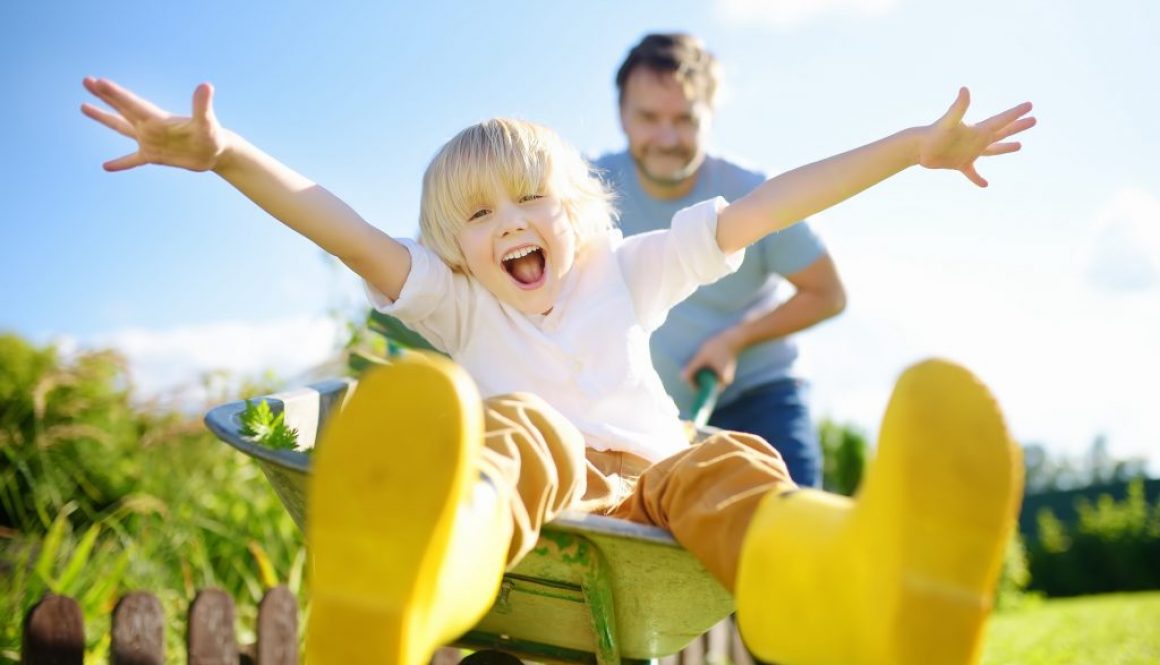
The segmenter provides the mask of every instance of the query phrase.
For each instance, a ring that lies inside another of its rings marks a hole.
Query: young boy
[[[470,628],[491,605],[503,571],[531,547],[541,525],[565,508],[577,507],[668,528],[736,598],[742,633],[759,656],[788,663],[956,663],[972,662],[1020,492],[1020,461],[991,396],[968,372],[947,362],[925,362],[902,376],[880,432],[879,455],[856,502],[794,488],[778,455],[755,437],[725,432],[691,447],[649,360],[648,337],[677,301],[737,268],[746,245],[836,203],[912,165],[957,169],[983,187],[974,159],[1019,149],[1005,139],[1034,125],[1025,103],[971,127],[961,122],[970,100],[965,89],[941,120],[773,178],[734,204],[711,200],[679,212],[669,230],[624,239],[613,228],[608,196],[578,154],[549,130],[526,122],[496,119],[467,128],[441,148],[425,173],[421,210],[421,244],[395,240],[370,225],[334,196],[222,128],[213,115],[209,85],[196,88],[191,119],[172,116],[109,81],[86,78],[85,87],[116,110],[116,115],[86,104],[83,113],[138,142],[138,151],[105,164],[112,171],[153,163],[217,173],[281,221],[344,261],[365,280],[371,301],[425,336],[471,374],[440,358],[416,359],[367,375],[325,438],[315,462],[307,535],[315,559],[309,653],[314,661],[421,664],[435,647]]]

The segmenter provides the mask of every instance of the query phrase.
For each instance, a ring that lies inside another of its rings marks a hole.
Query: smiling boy
[[[955,663],[973,661],[1020,490],[1018,455],[991,395],[967,370],[941,360],[922,363],[901,378],[882,429],[879,456],[857,501],[796,488],[779,456],[760,437],[723,431],[692,447],[648,357],[648,338],[674,306],[699,287],[736,270],[747,246],[811,213],[829,207],[913,165],[958,170],[981,186],[974,160],[1020,149],[1005,139],[1034,125],[1026,103],[971,126],[961,122],[970,101],[965,88],[941,119],[776,177],[732,204],[713,198],[677,213],[669,229],[625,238],[612,229],[608,195],[577,152],[544,127],[516,120],[491,119],[466,128],[442,148],[425,173],[418,242],[386,236],[331,194],[221,127],[213,113],[209,85],[196,88],[192,118],[173,116],[109,81],[86,78],[85,87],[117,113],[84,104],[83,113],[138,143],[138,151],[104,164],[111,171],[153,163],[215,172],[284,223],[338,257],[364,279],[373,305],[399,318],[453,358],[404,361],[367,375],[327,432],[316,456],[307,527],[314,560],[309,648],[312,662],[420,665],[438,645],[468,629],[491,606],[503,572],[533,546],[541,525],[565,508],[576,507],[668,529],[736,599],[743,634],[759,656],[784,662]],[[819,602],[817,583],[831,591]]]

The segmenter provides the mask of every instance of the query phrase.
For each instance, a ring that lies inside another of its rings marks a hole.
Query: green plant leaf
[[[91,564],[89,557],[92,550],[101,531],[101,526],[99,522],[91,525],[86,531],[73,551],[65,568],[58,579],[57,583],[62,592],[68,594],[74,593],[73,586],[77,578],[87,564]]]
[[[296,429],[286,426],[284,420],[284,413],[274,414],[266,400],[255,402],[246,399],[246,407],[239,417],[241,433],[255,442],[266,447],[277,450],[296,450],[298,443],[298,434]]]
[[[60,593],[59,588],[53,576],[53,570],[55,566],[55,562],[60,552],[65,530],[68,525],[68,516],[75,508],[75,504],[70,502],[63,507],[54,520],[42,544],[42,548],[35,565],[34,570],[47,587],[54,593]]]

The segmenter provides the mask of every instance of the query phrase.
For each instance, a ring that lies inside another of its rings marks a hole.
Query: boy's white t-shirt
[[[465,368],[474,379],[483,398],[515,392],[531,392],[546,400],[581,431],[589,448],[626,451],[656,463],[688,445],[676,406],[666,392],[651,362],[648,337],[665,319],[670,309],[700,287],[737,270],[745,251],[725,256],[716,242],[717,213],[728,204],[720,197],[687,208],[675,215],[670,229],[623,238],[619,230],[589,242],[578,254],[573,269],[565,279],[558,301],[547,315],[528,316],[498,299],[474,279],[451,270],[435,253],[413,241],[401,240],[411,253],[411,270],[396,302],[367,284],[368,297],[375,308],[399,319]]]

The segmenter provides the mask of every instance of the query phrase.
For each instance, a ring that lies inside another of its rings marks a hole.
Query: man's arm
[[[724,387],[734,381],[738,355],[751,346],[774,339],[782,338],[813,326],[840,313],[846,306],[846,293],[833,261],[829,254],[823,254],[808,267],[784,277],[797,289],[791,297],[770,311],[725,330],[704,342],[698,351],[682,370],[682,377],[691,383],[695,372],[702,367],[708,367],[718,375]]]
[[[945,115],[930,126],[911,128],[854,150],[789,171],[766,182],[724,210],[719,216],[716,237],[721,250],[728,253],[742,249],[771,233],[832,206],[915,164],[930,168],[959,170],[975,184],[986,187],[987,183],[975,170],[974,163],[978,157],[1003,154],[1020,150],[1019,142],[1001,142],[1006,138],[1034,126],[1035,118],[1025,116],[1031,109],[1031,103],[1021,104],[972,126],[961,122],[969,105],[969,94],[964,87]]]
[[[108,80],[88,78],[84,82],[86,89],[117,111],[110,113],[89,104],[81,106],[85,115],[137,142],[138,151],[104,163],[105,170],[120,171],[148,164],[166,165],[194,171],[213,171],[273,216],[341,260],[373,286],[392,299],[397,298],[410,270],[410,255],[405,247],[363,219],[339,198],[222,127],[212,111],[213,88],[203,83],[194,92],[192,117],[175,116]]]

